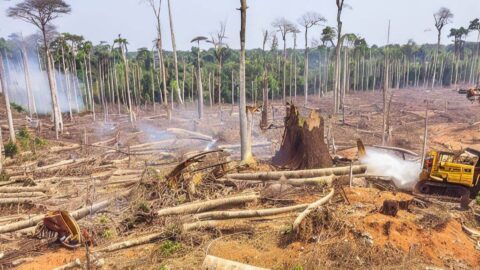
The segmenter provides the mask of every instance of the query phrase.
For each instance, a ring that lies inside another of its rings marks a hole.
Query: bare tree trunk
[[[125,68],[125,83],[127,95],[128,108],[129,110],[130,123],[134,126],[134,122],[135,120],[133,114],[133,108],[131,100],[130,88],[129,75],[129,66],[128,59],[127,59],[124,45],[121,44],[121,51]]]
[[[44,51],[46,55],[47,65],[47,73],[50,90],[52,102],[52,114],[54,118],[55,131],[57,140],[59,137],[59,133],[62,128],[62,122],[61,117],[62,117],[59,106],[58,102],[57,91],[54,80],[53,75],[54,70],[53,69],[53,64],[50,55],[50,53],[46,33],[47,30],[43,27],[42,31],[44,47]]]
[[[32,86],[31,82],[30,73],[28,62],[28,56],[24,45],[22,45],[21,49],[21,53],[23,62],[26,88],[27,92],[28,104],[28,108],[30,117],[32,117],[32,114],[37,114],[35,100],[34,96],[32,92]]]
[[[435,54],[433,64],[433,75],[432,80],[431,89],[433,89],[435,85],[436,76],[436,72],[437,64],[440,48],[441,35],[441,31],[440,30],[438,31],[437,44],[436,52]]]
[[[308,67],[309,69],[308,52],[308,27],[305,27],[305,46],[304,65],[304,93],[305,99],[304,103],[306,107],[308,104],[308,84],[309,72]]]
[[[9,99],[9,95],[7,87],[5,81],[5,72],[3,64],[3,58],[0,52],[0,89],[3,92],[6,105],[8,123],[10,139],[11,142],[14,143],[16,142],[15,132],[14,129],[12,113]],[[0,134],[1,132],[1,127],[0,129]]]
[[[240,0],[241,6],[240,10],[241,12],[241,20],[240,43],[241,47],[240,54],[240,64],[239,79],[240,83],[239,112],[240,124],[241,146],[241,155],[242,161],[247,161],[252,158],[251,145],[251,134],[247,133],[248,128],[246,107],[245,80],[245,46],[246,26],[247,4],[246,0]],[[285,100],[285,84],[284,86],[284,102]],[[284,78],[284,84],[285,82],[285,76]]]
[[[203,92],[201,68],[200,56],[200,52],[199,41],[198,42],[198,51],[197,55],[198,73],[197,81],[198,95],[198,113],[199,119],[202,119],[203,117]]]
[[[212,87],[211,82],[212,78],[212,74],[210,71],[209,74],[208,84],[209,98],[209,103],[211,108],[213,106],[212,99]]]
[[[176,88],[177,94],[180,104],[183,104],[183,101],[179,86],[180,82],[179,83],[178,68],[178,62],[175,37],[173,22],[171,7],[170,0],[168,0],[168,9],[170,26],[171,38],[173,52],[174,60],[175,73],[176,83]]]

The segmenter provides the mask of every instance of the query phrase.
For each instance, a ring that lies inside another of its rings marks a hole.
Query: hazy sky
[[[411,37],[418,43],[436,43],[436,31],[433,25],[433,13],[443,6],[450,8],[455,16],[452,23],[445,28],[442,43],[450,42],[446,35],[452,27],[468,26],[468,21],[480,16],[480,0],[345,0],[352,7],[343,12],[344,31],[364,36],[369,44],[385,45],[388,20],[391,19],[391,43],[406,43]],[[142,47],[152,47],[152,42],[155,38],[155,27],[153,14],[149,7],[140,0],[66,0],[72,7],[72,13],[59,18],[54,22],[60,32],[69,32],[82,35],[96,44],[101,41],[111,42],[120,32],[129,42],[130,51]],[[238,10],[240,0],[171,0],[178,48],[183,50],[192,48],[190,41],[193,37],[201,35],[208,36],[217,30],[221,21],[226,21],[229,47],[239,48],[240,15]],[[296,23],[298,18],[307,11],[315,11],[327,18],[327,25],[336,26],[336,6],[334,0],[248,0],[247,27],[247,48],[261,48],[262,38],[262,29],[271,29],[271,23],[275,18],[283,16]],[[6,9],[20,1],[16,0],[0,0],[0,36],[6,37],[13,32],[21,32],[25,35],[35,32],[33,25],[6,17]],[[163,0],[162,14],[164,45],[166,49],[171,49],[166,0]],[[317,27],[309,32],[311,38],[319,38],[321,27]],[[475,41],[478,37],[472,33],[467,40]],[[303,33],[299,38],[299,46],[303,47]]]

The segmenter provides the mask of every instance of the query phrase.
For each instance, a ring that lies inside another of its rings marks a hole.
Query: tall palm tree
[[[128,50],[127,49],[127,45],[128,43],[126,39],[122,38],[120,34],[119,34],[117,39],[114,42],[114,44],[118,44],[119,47],[121,52],[122,58],[124,65],[125,81],[127,96],[128,106],[130,119],[130,123],[134,126],[135,119],[133,114],[133,110],[130,91],[129,78],[129,63],[126,55]]]
[[[279,32],[280,32],[283,42],[283,55],[284,59],[283,64],[283,101],[285,104],[286,100],[286,78],[287,58],[286,43],[286,39],[288,34],[297,31],[295,25],[286,19],[284,18],[277,18],[272,24],[273,27]]]

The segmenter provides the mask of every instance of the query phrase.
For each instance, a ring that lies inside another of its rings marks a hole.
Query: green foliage
[[[99,218],[99,222],[102,224],[104,224],[108,223],[108,218],[106,214],[102,214]]]
[[[17,155],[19,151],[18,146],[14,143],[11,141],[4,145],[5,156],[7,157],[11,157],[12,158],[16,155]]]
[[[161,266],[157,269],[160,270],[168,270],[170,269],[166,266],[164,265],[162,266]]]
[[[38,137],[36,137],[34,141],[35,145],[38,147],[42,147],[46,145],[46,141]]]
[[[140,203],[139,204],[138,209],[146,213],[150,212],[150,209],[146,202],[142,202]]]
[[[20,139],[28,139],[28,141],[31,137],[29,132],[27,128],[25,127],[24,127],[19,130],[17,138],[18,137]]]
[[[166,240],[160,245],[159,250],[162,256],[168,257],[176,252],[181,249],[182,245],[181,244],[170,240]]]
[[[105,229],[102,234],[102,237],[107,239],[113,237],[113,232],[109,229]]]
[[[480,192],[479,192],[476,197],[476,202],[479,206],[480,204]]]
[[[293,266],[292,270],[304,270],[303,266],[298,265],[294,267]]]
[[[19,113],[26,112],[26,111],[22,106],[15,103],[10,103],[11,107],[16,111]]]

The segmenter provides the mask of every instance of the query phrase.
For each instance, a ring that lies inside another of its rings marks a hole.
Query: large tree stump
[[[287,115],[285,119],[285,128],[283,136],[281,148],[272,159],[274,165],[293,170],[306,169],[323,168],[332,167],[333,163],[327,147],[324,141],[324,133],[323,120],[317,111],[312,110],[310,114],[307,118],[302,118],[299,113],[298,109],[292,104],[287,110]]]

